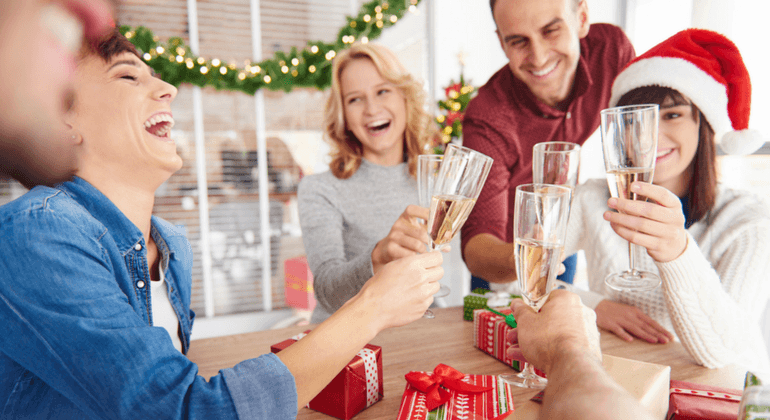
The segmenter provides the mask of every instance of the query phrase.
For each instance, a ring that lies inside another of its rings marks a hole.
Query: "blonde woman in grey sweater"
[[[432,117],[424,110],[425,97],[422,85],[405,70],[393,53],[383,46],[369,43],[355,45],[338,55],[334,60],[331,93],[326,106],[325,133],[332,146],[331,171],[306,177],[301,181],[298,192],[300,220],[309,266],[314,276],[314,291],[319,304],[314,311],[312,322],[320,322],[333,313],[360,290],[364,283],[390,261],[423,252],[430,239],[419,219],[428,220],[428,209],[417,206],[416,165],[418,155],[424,153],[436,131]]]

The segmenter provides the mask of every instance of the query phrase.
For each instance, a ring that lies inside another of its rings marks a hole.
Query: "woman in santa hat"
[[[726,154],[749,154],[764,143],[757,132],[748,130],[751,90],[749,75],[735,45],[722,35],[707,30],[689,29],[676,34],[631,62],[614,81],[610,105],[660,104],[659,137],[653,183],[634,183],[631,191],[648,198],[647,202],[611,198],[605,181],[593,179],[577,188],[571,215],[566,256],[580,248],[586,252],[590,292],[578,291],[584,303],[596,310],[598,325],[629,341],[636,337],[654,343],[663,343],[678,338],[698,363],[712,369],[734,363],[754,369],[769,370],[770,364],[759,324],[770,295],[770,257],[770,202],[762,197],[717,183],[716,155],[717,145]],[[626,240],[637,245],[637,269],[659,273],[662,286],[650,291],[616,291],[605,285],[606,275],[627,270]]]

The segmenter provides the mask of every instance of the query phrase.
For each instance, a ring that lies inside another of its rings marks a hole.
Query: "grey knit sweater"
[[[308,176],[301,181],[298,191],[299,213],[304,245],[310,270],[313,274],[315,295],[318,303],[311,319],[313,323],[321,322],[357,293],[373,274],[371,254],[377,242],[386,237],[396,220],[410,204],[418,204],[416,180],[408,174],[406,163],[385,167],[364,160],[354,175],[344,180],[336,178],[329,172]]]

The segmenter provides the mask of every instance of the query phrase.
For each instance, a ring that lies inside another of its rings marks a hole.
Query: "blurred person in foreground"
[[[186,357],[195,313],[190,308],[192,281],[192,249],[180,229],[152,215],[155,191],[183,164],[169,135],[174,122],[170,106],[178,90],[155,76],[128,40],[116,31],[84,48],[76,63],[73,101],[63,120],[68,138],[73,138],[77,167],[73,180],[52,187],[37,186],[22,197],[0,208],[0,253],[0,326],[0,398],[3,408],[1,419],[36,418],[112,418],[123,419],[240,418],[275,419],[292,418],[339,373],[360,349],[383,329],[418,320],[432,302],[442,274],[440,253],[425,253],[387,264],[333,316],[279,355],[269,354],[243,361],[207,380],[197,374],[197,366]]]
[[[29,188],[37,184],[49,184],[67,179],[74,171],[73,139],[67,138],[59,128],[60,117],[71,98],[72,80],[75,67],[75,57],[84,40],[93,39],[107,30],[112,20],[110,6],[104,0],[0,0],[0,105],[0,178],[11,176]]]
[[[508,340],[514,344],[507,351],[514,359],[529,362],[547,374],[548,378],[539,419],[627,419],[650,420],[652,417],[635,398],[613,380],[603,368],[598,329],[594,312],[582,304],[578,296],[565,290],[554,290],[538,314],[520,299],[515,299],[510,306],[519,326],[508,333]]]

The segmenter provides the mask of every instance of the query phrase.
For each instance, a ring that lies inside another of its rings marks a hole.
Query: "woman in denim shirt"
[[[190,309],[192,252],[182,233],[168,223],[151,215],[155,190],[183,165],[168,134],[173,123],[170,107],[177,90],[154,76],[130,43],[116,31],[84,50],[76,64],[75,98],[64,119],[79,164],[75,178],[54,188],[38,187],[0,209],[0,237],[2,241],[0,277],[0,419],[35,418],[100,418],[137,419],[145,418],[280,419],[296,417],[298,408],[307,404],[379,330],[417,320],[431,303],[442,274],[440,253],[430,253],[395,261],[373,277],[355,297],[306,337],[278,355],[270,354],[247,360],[207,380],[197,374],[197,368],[186,356],[194,314]],[[165,296],[152,296],[152,281],[165,281]],[[156,326],[171,318],[165,328]],[[161,316],[163,306],[171,309]]]

